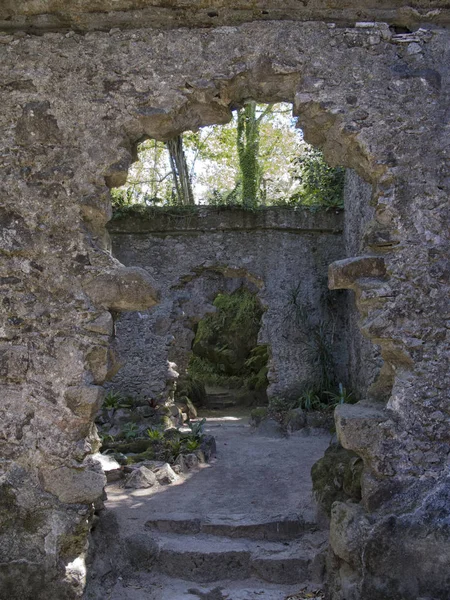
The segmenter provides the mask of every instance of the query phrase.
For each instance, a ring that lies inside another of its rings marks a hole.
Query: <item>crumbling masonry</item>
[[[332,600],[447,599],[450,586],[449,482],[449,318],[448,86],[450,64],[447,2],[414,2],[412,6],[365,1],[360,9],[342,8],[340,1],[325,9],[322,2],[239,2],[234,9],[216,0],[196,11],[186,2],[163,3],[101,0],[92,9],[78,1],[76,10],[61,2],[5,2],[0,10],[1,127],[1,319],[0,372],[2,379],[0,411],[0,597],[13,600],[78,598],[83,591],[83,559],[94,501],[101,495],[105,477],[89,457],[99,443],[91,422],[103,396],[102,384],[115,367],[109,343],[113,325],[111,311],[147,309],[158,300],[158,293],[145,270],[123,267],[111,257],[105,225],[111,216],[109,187],[123,183],[138,141],[146,135],[163,140],[188,128],[228,121],[231,106],[249,97],[260,102],[291,101],[308,141],[322,148],[328,161],[352,168],[372,186],[373,219],[366,225],[359,254],[330,265],[329,287],[354,290],[363,333],[381,348],[385,367],[363,402],[337,410],[336,421],[341,443],[364,458],[362,504],[336,504],[332,514],[329,587]],[[407,26],[414,32],[392,28],[389,24]]]

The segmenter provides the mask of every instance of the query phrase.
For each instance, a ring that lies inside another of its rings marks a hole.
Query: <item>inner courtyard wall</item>
[[[122,314],[116,322],[116,348],[119,362],[123,365],[109,385],[126,395],[157,396],[166,390],[166,380],[170,375],[169,361],[176,363],[175,371],[185,377],[194,337],[194,327],[205,314],[214,310],[213,301],[219,292],[231,293],[243,285],[256,294],[264,310],[258,343],[269,345],[270,350],[268,395],[297,399],[306,388],[313,386],[318,374],[306,352],[305,333],[296,323],[294,299],[306,309],[308,327],[326,319],[332,330],[332,347],[337,379],[347,385],[348,362],[347,341],[344,323],[345,292],[329,291],[327,285],[327,269],[331,262],[345,257],[342,212],[314,213],[310,211],[276,208],[250,212],[237,209],[217,209],[210,207],[172,215],[167,211],[149,211],[147,217],[125,217],[113,220],[108,227],[111,236],[113,253],[124,265],[141,267],[149,273],[161,291],[162,301],[155,309]]]
[[[282,21],[205,29],[47,32],[40,36],[18,31],[0,35],[1,127],[1,283],[4,293],[1,303],[0,503],[0,598],[57,600],[81,597],[86,573],[84,559],[95,503],[101,496],[106,477],[90,457],[99,444],[92,421],[104,395],[103,383],[115,369],[111,352],[112,312],[148,309],[161,299],[147,272],[122,266],[110,253],[105,225],[112,215],[108,188],[123,184],[138,141],[146,136],[164,140],[188,128],[229,121],[230,107],[250,97],[260,102],[292,101],[307,141],[323,149],[328,162],[352,168],[372,186],[373,220],[366,226],[361,254],[330,265],[329,286],[354,292],[362,331],[380,350],[384,364],[380,378],[384,395],[335,411],[336,428],[342,445],[363,457],[362,503],[335,505],[331,520],[329,583],[331,600],[378,600],[428,597],[447,600],[450,583],[448,516],[450,431],[449,422],[449,274],[448,87],[450,47],[448,30],[432,25],[407,34],[380,22],[347,27],[331,23]]]

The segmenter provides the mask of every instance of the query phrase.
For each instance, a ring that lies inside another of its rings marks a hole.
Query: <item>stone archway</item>
[[[364,237],[368,256],[334,265],[331,285],[356,290],[365,333],[382,347],[391,392],[387,407],[370,402],[338,414],[338,428],[344,445],[361,453],[365,463],[362,507],[341,506],[331,523],[334,560],[333,599],[446,595],[447,539],[444,529],[431,536],[429,522],[439,512],[447,487],[443,469],[448,453],[447,369],[448,341],[446,325],[448,282],[445,175],[440,163],[445,157],[445,70],[446,34],[440,30],[420,30],[406,43],[383,23],[342,29],[331,24],[282,22],[203,30],[142,30],[4,37],[2,67],[7,92],[3,104],[5,177],[2,183],[5,271],[1,281],[9,290],[3,301],[2,353],[4,396],[1,435],[3,501],[11,516],[3,529],[0,560],[2,594],[11,598],[79,596],[83,579],[82,556],[93,502],[102,489],[103,477],[88,458],[95,444],[91,424],[108,366],[109,309],[142,308],[156,301],[150,280],[138,271],[126,271],[110,257],[104,227],[110,216],[108,187],[123,182],[135,142],[145,135],[162,139],[190,127],[227,121],[231,104],[250,98],[260,101],[292,101],[307,140],[323,148],[328,161],[351,167],[372,184],[375,216]],[[352,521],[351,536],[337,526]],[[419,547],[412,541],[420,534],[425,540]],[[440,556],[441,563],[429,564],[430,556]]]

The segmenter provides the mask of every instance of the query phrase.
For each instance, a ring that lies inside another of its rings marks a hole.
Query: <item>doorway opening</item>
[[[197,402],[201,402],[202,408],[223,411],[236,407],[252,406],[256,404],[267,404],[268,369],[269,349],[266,344],[258,345],[258,339],[263,311],[255,295],[242,286],[231,294],[219,293],[213,301],[215,312],[208,314],[200,320],[195,329],[195,336],[192,346],[192,351],[187,370],[186,390],[180,384],[181,395],[185,390],[188,397],[195,394]]]
[[[263,105],[248,101],[237,107],[229,124],[181,134],[165,141],[143,140],[125,186],[112,190],[114,217],[111,227],[114,253],[123,263],[136,264],[146,269],[160,282],[163,300],[154,310],[120,316],[117,336],[124,335],[130,354],[110,389],[120,391],[128,374],[133,373],[133,387],[142,389],[131,398],[132,424],[119,434],[133,439],[120,470],[126,470],[125,482],[112,487],[111,498],[123,533],[128,519],[125,510],[131,503],[141,515],[159,547],[147,549],[155,566],[155,582],[161,575],[207,583],[218,580],[226,553],[221,537],[244,539],[230,549],[241,557],[231,570],[232,576],[259,577],[270,584],[291,586],[323,577],[327,532],[318,527],[312,495],[311,467],[323,454],[331,439],[332,404],[348,402],[351,396],[333,369],[331,354],[341,351],[341,371],[346,369],[345,342],[335,349],[334,341],[345,336],[344,304],[341,292],[326,294],[327,265],[344,255],[339,219],[344,205],[344,169],[327,166],[321,153],[305,143],[287,104]],[[241,285],[230,291],[220,289],[209,299],[212,311],[205,310],[192,282],[205,272],[259,280],[261,303],[251,289]],[[214,560],[208,569],[197,566],[205,563],[208,549],[205,539],[190,539],[194,550],[180,562],[183,540],[172,535],[212,535]],[[282,543],[259,554],[255,547],[262,542]],[[252,415],[234,415],[235,408],[244,405]],[[156,416],[162,420],[144,429],[143,422]],[[175,561],[164,560],[164,549],[169,547]],[[333,468],[321,478],[327,483],[335,476]],[[311,381],[319,381],[320,392],[309,388]],[[288,545],[290,550],[277,562],[276,556]],[[274,484],[274,470],[281,474],[282,483]],[[298,552],[307,554],[303,565],[298,562]],[[115,441],[108,440],[107,449],[116,450]],[[328,302],[330,295],[337,297],[336,303]],[[248,550],[248,539],[257,543]],[[317,419],[317,412],[326,416],[325,420]],[[294,470],[302,474],[293,481]],[[185,377],[183,362],[188,354]]]

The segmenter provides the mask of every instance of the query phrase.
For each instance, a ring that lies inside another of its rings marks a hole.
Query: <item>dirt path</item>
[[[317,527],[309,469],[322,456],[329,442],[329,435],[292,436],[288,438],[274,438],[252,434],[244,416],[207,418],[206,432],[215,436],[217,444],[217,458],[181,479],[175,484],[142,490],[126,490],[117,484],[108,487],[108,500],[94,536],[97,558],[91,569],[95,575],[86,593],[86,598],[118,600],[178,600],[195,598],[241,600],[283,600],[314,579],[318,580],[326,534]],[[134,568],[130,571],[121,564],[122,557],[131,551],[134,555]]]

